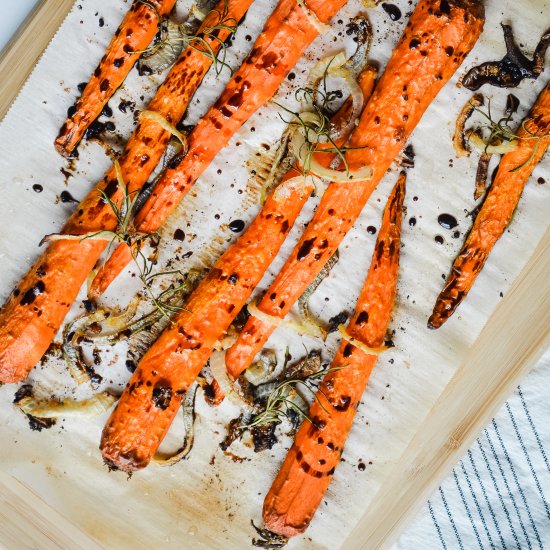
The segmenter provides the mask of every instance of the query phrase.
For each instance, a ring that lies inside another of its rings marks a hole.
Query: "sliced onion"
[[[77,235],[70,234],[56,233],[48,234],[43,237],[39,244],[39,246],[49,242],[71,240],[76,240],[80,241],[87,240],[104,240],[108,241],[112,240],[114,236],[112,232],[103,231],[93,233]]]
[[[345,325],[339,325],[338,329],[340,334],[342,338],[354,346],[360,349],[364,352],[369,355],[375,355],[377,356],[388,349],[387,345],[375,348],[369,347],[369,346],[353,337],[349,334]]]
[[[258,309],[258,308],[252,301],[247,307],[249,313],[263,322],[270,325],[279,327],[284,326],[291,328],[296,331],[300,335],[305,336],[309,336],[317,338],[323,338],[326,336],[323,330],[318,325],[306,320],[297,321],[290,319],[285,319],[267,314]]]
[[[476,108],[484,104],[484,96],[481,94],[475,94],[462,108],[457,118],[453,135],[453,145],[457,157],[470,156],[470,151],[468,147],[465,129],[465,124]]]
[[[306,166],[307,170],[316,176],[326,178],[332,182],[341,183],[345,183],[368,180],[372,177],[373,171],[370,166],[365,166],[357,170],[342,171],[324,167],[316,161],[314,153],[308,157],[308,147],[306,143],[306,139],[302,127],[299,127],[293,136],[291,145],[293,153],[297,158],[302,167]],[[303,120],[304,112],[301,116]]]
[[[321,22],[318,18],[316,14],[307,7],[304,0],[296,0],[298,5],[301,7],[310,23],[320,34],[324,34],[330,31],[331,29],[330,25]]]
[[[504,154],[513,151],[517,149],[519,145],[518,140],[506,141],[502,143],[497,145],[493,145],[486,143],[483,139],[476,131],[470,131],[466,134],[471,144],[482,151],[488,154]]]
[[[263,350],[260,355],[260,359],[246,369],[244,375],[247,381],[254,386],[258,386],[271,381],[277,364],[277,358],[274,350]]]
[[[138,66],[141,74],[144,65],[152,71],[159,74],[166,68],[174,64],[183,49],[185,35],[182,29],[178,23],[169,18],[163,21],[164,31],[164,35],[159,43],[155,45],[148,51],[143,54],[138,62]]]
[[[334,141],[340,139],[348,134],[351,128],[355,126],[363,108],[364,98],[360,86],[352,73],[347,67],[342,67],[330,74],[333,76],[342,78],[345,82],[352,98],[352,111],[346,125],[335,129],[331,133],[331,137]]]
[[[362,111],[364,100],[363,94],[357,82],[354,74],[345,66],[348,61],[343,50],[337,54],[323,58],[312,68],[308,76],[307,87],[317,91],[319,85],[326,75],[337,78],[342,78],[349,90],[353,103],[352,112],[345,126],[333,129],[331,133],[331,138],[335,140],[339,139],[347,134],[349,130],[355,123]]]
[[[32,396],[25,397],[17,402],[17,406],[26,414],[40,418],[57,418],[61,417],[82,418],[89,418],[97,416],[107,411],[113,404],[117,398],[113,395],[107,392],[103,392],[95,395],[88,399],[81,401],[66,400],[64,401],[51,400],[47,401],[37,399]]]
[[[334,55],[327,56],[319,60],[312,68],[309,73],[306,87],[316,90],[320,82],[331,69],[334,70],[338,69],[344,65],[347,60],[344,51],[341,51]]]
[[[230,379],[226,369],[225,358],[225,351],[214,351],[211,355],[209,361],[212,375],[218,383],[224,394],[233,402],[237,405],[251,411],[255,410],[253,404],[242,395],[235,386],[235,382]]]
[[[174,125],[170,123],[163,117],[158,113],[154,111],[148,110],[140,112],[139,119],[150,119],[159,124],[165,130],[169,132],[174,136],[181,142],[184,152],[187,152],[188,147],[187,138],[184,134],[179,131]]]
[[[187,392],[184,402],[182,406],[183,421],[185,433],[182,447],[178,449],[175,453],[170,454],[166,454],[158,452],[153,456],[153,461],[162,466],[170,466],[179,462],[188,456],[192,449],[194,444],[195,401],[198,384],[194,384]]]

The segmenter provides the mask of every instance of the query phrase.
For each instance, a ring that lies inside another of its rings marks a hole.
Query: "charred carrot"
[[[105,241],[65,241],[52,242],[19,284],[0,311],[0,382],[16,382],[24,378],[46,351],[83,283],[106,246]],[[191,46],[185,49],[150,103],[149,108],[174,125],[183,115],[193,95],[212,63],[212,59]],[[138,124],[119,160],[124,180],[130,192],[135,192],[143,186],[159,161],[171,136],[159,123],[145,117]],[[116,202],[121,200],[122,192],[119,188],[115,168],[112,167],[95,189],[91,191],[65,225],[61,232],[68,234],[83,234],[115,228],[117,221],[113,210],[102,197],[101,192]],[[239,20],[243,17],[252,0],[228,0],[226,16]],[[226,7],[226,0],[221,0],[217,8],[206,17],[203,26],[216,25],[222,8]],[[217,41],[205,36],[215,53],[221,45]],[[219,35],[223,41],[230,32],[222,29]]]
[[[110,466],[129,471],[145,467],[151,459],[169,427],[180,405],[182,397],[193,382],[212,351],[214,344],[221,339],[235,317],[245,304],[279,250],[295,220],[313,189],[313,185],[301,189],[290,187],[286,194],[272,193],[267,199],[259,214],[240,237],[218,260],[209,274],[189,297],[184,308],[174,320],[173,325],[164,331],[139,364],[104,429],[101,445],[103,457]],[[372,93],[376,72],[368,67],[360,80],[365,97]],[[345,121],[352,107],[349,100],[335,116]],[[332,160],[323,152],[318,161],[328,166]],[[290,169],[279,188],[297,172]],[[158,395],[169,396],[163,401],[159,402]]]
[[[189,151],[179,165],[166,171],[156,186],[150,198],[136,217],[136,226],[140,231],[154,232],[161,226],[216,155],[229,141],[235,133],[257,109],[272,97],[287,74],[296,63],[305,49],[318,34],[318,26],[314,25],[311,13],[322,22],[327,22],[348,0],[308,0],[307,7],[296,0],[281,0],[267,21],[250,54],[233,77],[216,103],[200,121],[189,136]],[[126,245],[120,245],[98,275],[93,287],[94,294],[101,294],[132,259],[132,253]]]
[[[351,170],[365,165],[374,168],[371,180],[353,183],[332,183],[325,193],[312,220],[280,272],[257,307],[263,312],[274,317],[283,318],[333,254],[357,218],[374,189],[400,151],[432,100],[457,69],[480,35],[484,21],[484,5],[474,0],[450,0],[444,3],[437,0],[420,0],[415,9],[400,41],[393,52],[390,61],[360,119],[359,124],[348,143],[351,150],[345,154]],[[248,367],[275,327],[251,315],[236,342],[225,356],[229,372],[236,376]]]
[[[289,537],[302,533],[308,526],[329,485],[338,464],[360,400],[377,359],[376,353],[368,353],[367,348],[380,348],[383,344],[394,303],[398,275],[402,210],[405,191],[405,174],[402,173],[388,200],[375,246],[369,271],[357,303],[355,313],[347,328],[347,335],[365,345],[359,347],[345,340],[341,343],[330,368],[323,380],[308,414],[310,421],[304,421],[297,433],[295,440],[264,501],[263,518],[265,525],[270,531]]]
[[[90,78],[80,97],[74,105],[74,111],[64,123],[55,142],[55,147],[60,154],[68,156],[74,151],[89,126],[99,115],[110,98],[122,83],[139,57],[141,51],[146,49],[159,29],[160,18],[171,12],[176,0],[135,0],[116,32],[99,64]]]
[[[494,180],[462,248],[454,262],[444,287],[438,297],[427,327],[434,329],[438,328],[451,316],[470,290],[496,242],[502,235],[510,221],[526,184],[534,168],[544,155],[550,144],[550,83],[547,83],[518,132],[518,148],[503,155]]]

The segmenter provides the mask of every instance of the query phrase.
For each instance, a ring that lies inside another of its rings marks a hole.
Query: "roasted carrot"
[[[16,382],[24,378],[46,351],[86,278],[106,246],[105,241],[65,241],[52,242],[19,284],[0,311],[0,382]],[[193,95],[212,63],[212,59],[190,46],[185,49],[152,100],[148,108],[158,113],[172,124],[176,124],[183,115]],[[171,136],[158,122],[145,118],[140,121],[125,147],[119,161],[124,180],[131,193],[139,190],[147,180],[162,156]],[[115,168],[112,167],[95,189],[91,191],[65,225],[61,232],[68,234],[85,234],[99,230],[114,229],[117,222],[113,209],[103,200],[100,190],[116,202],[121,199],[122,192],[118,187]],[[253,0],[228,0],[226,15],[240,21]],[[218,24],[219,12],[213,11],[206,18],[202,26]],[[218,42],[205,35],[214,51],[221,46]],[[223,41],[229,35],[229,31],[221,30],[218,34]],[[217,8],[221,10],[227,3],[221,0]]]
[[[308,416],[311,421],[305,420],[296,434],[295,440],[264,501],[263,518],[265,525],[270,531],[289,537],[302,533],[308,526],[329,485],[338,464],[360,400],[378,356],[345,340],[341,344],[309,410]],[[382,348],[394,303],[398,275],[402,210],[405,191],[406,174],[402,173],[388,200],[375,246],[369,271],[357,303],[355,313],[347,328],[348,335],[369,348]]]
[[[135,0],[116,32],[99,64],[90,78],[80,97],[76,102],[72,113],[64,123],[55,142],[55,147],[60,154],[68,156],[74,151],[90,124],[97,118],[108,101],[122,83],[139,57],[141,51],[146,49],[159,29],[159,18],[169,13],[172,9],[176,0]]]
[[[503,234],[511,219],[526,184],[534,168],[544,155],[550,144],[550,83],[547,83],[518,132],[518,148],[503,155],[494,180],[462,248],[454,262],[444,287],[438,297],[427,327],[434,329],[438,328],[451,316],[470,290],[496,242]]]
[[[296,63],[305,49],[318,34],[318,30],[306,13],[306,8],[295,0],[281,0],[267,21],[251,52],[215,104],[200,121],[189,136],[189,152],[178,166],[166,170],[149,199],[136,217],[136,225],[140,231],[154,232],[161,226],[216,155],[228,142],[234,134],[258,108],[271,98],[287,74]],[[93,294],[101,294],[132,259],[132,253],[126,245],[120,245],[98,274],[93,286]],[[307,7],[321,22],[327,22],[347,0],[308,0]]]
[[[480,35],[484,21],[484,5],[474,0],[450,0],[444,3],[437,0],[420,0],[415,9],[400,41],[394,50],[386,68],[349,142],[350,151],[345,154],[351,170],[365,165],[373,167],[373,177],[369,180],[353,183],[332,183],[325,193],[312,220],[280,272],[258,305],[260,311],[275,317],[283,318],[333,254],[361,212],[370,195],[402,148],[432,100],[457,69]],[[247,368],[276,326],[251,316],[236,342],[226,355],[226,364],[231,375],[237,376]]]
[[[101,445],[103,457],[110,466],[129,471],[145,467],[151,459],[169,427],[185,393],[193,382],[212,351],[214,344],[221,339],[235,317],[245,304],[279,250],[295,220],[313,189],[313,185],[301,189],[290,187],[289,192],[279,196],[275,193],[270,194],[260,212],[243,234],[218,260],[209,274],[189,297],[183,310],[179,313],[170,327],[164,331],[139,364],[104,429]],[[376,71],[368,66],[364,71],[360,82],[365,98],[372,92]],[[346,120],[352,107],[349,99],[335,117]],[[333,158],[321,153],[318,160],[327,167]],[[291,169],[278,187],[298,172]],[[157,396],[160,394],[170,396],[159,406]]]

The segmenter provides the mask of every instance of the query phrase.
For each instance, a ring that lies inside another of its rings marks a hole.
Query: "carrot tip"
[[[434,330],[439,328],[448,320],[449,316],[443,316],[439,313],[434,310],[434,311],[428,320],[427,325],[428,328]]]
[[[269,512],[264,509],[263,519],[266,529],[275,534],[290,538],[303,534],[310,523],[299,527],[295,527],[286,523],[284,517]]]

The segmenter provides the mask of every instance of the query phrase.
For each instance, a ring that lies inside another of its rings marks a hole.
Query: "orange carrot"
[[[550,144],[550,83],[547,83],[518,132],[518,148],[502,156],[495,178],[462,248],[454,262],[444,287],[437,299],[431,316],[428,322],[428,328],[437,329],[451,316],[470,290],[496,242],[503,234],[511,219],[526,184],[534,168],[544,155]]]
[[[303,422],[281,468],[264,501],[263,514],[264,523],[270,531],[289,537],[302,533],[308,526],[328,487],[338,464],[360,400],[378,356],[344,340],[340,345],[329,371],[324,378],[307,416],[312,420]],[[356,311],[347,328],[348,336],[370,348],[380,348],[383,344],[394,303],[398,275],[402,210],[405,191],[406,174],[402,173],[388,200],[375,246],[369,271],[356,306]]]
[[[58,136],[55,141],[55,147],[60,154],[68,156],[74,151],[90,124],[97,118],[108,101],[122,83],[139,57],[141,51],[146,49],[159,29],[159,18],[171,12],[176,0],[135,0],[116,32],[104,55],[83,91],[81,96],[74,105],[74,112],[67,119],[61,128]]]
[[[295,220],[313,189],[313,185],[302,189],[290,187],[287,193],[278,195],[275,191],[267,199],[259,214],[247,229],[216,263],[209,274],[189,297],[183,310],[178,314],[169,328],[164,331],[139,364],[104,429],[101,446],[104,458],[110,466],[129,471],[145,467],[150,461],[174,418],[184,394],[193,382],[212,351],[214,344],[221,339],[235,317],[245,304],[279,250]],[[372,92],[376,72],[371,68],[366,68],[360,80],[365,97]],[[345,121],[351,109],[351,101],[348,101],[335,117]],[[318,160],[327,167],[332,160],[324,152]],[[297,172],[291,169],[279,185],[278,189]],[[158,398],[160,394],[170,397],[159,405]]]
[[[484,21],[483,4],[473,0],[450,0],[444,3],[437,0],[420,0],[415,9],[400,41],[396,47],[371,99],[364,110],[357,128],[351,138],[346,158],[351,170],[365,165],[374,168],[371,180],[353,183],[332,183],[325,193],[312,220],[280,272],[258,305],[260,311],[275,317],[283,318],[333,254],[361,212],[370,195],[402,148],[434,97],[454,73],[481,33]],[[251,315],[236,342],[226,355],[226,364],[231,375],[237,376],[247,368],[273,331],[275,327]]]
[[[52,242],[19,284],[0,311],[0,382],[17,382],[24,378],[46,351],[86,278],[106,246],[106,241],[91,240],[75,241],[66,240]],[[212,59],[190,46],[185,49],[150,103],[149,110],[156,112],[172,124],[176,124],[182,117],[192,97],[212,63]],[[119,160],[124,181],[132,193],[138,191],[145,183],[164,153],[171,135],[157,122],[145,117],[138,124]],[[68,234],[85,234],[116,227],[117,221],[112,208],[103,200],[100,190],[116,202],[121,200],[122,192],[118,186],[116,171],[113,166],[95,189],[91,191],[65,225],[62,232]],[[239,20],[243,17],[252,0],[229,0],[227,16]],[[205,19],[202,27],[218,24],[219,13],[214,10]],[[215,52],[220,46],[218,42],[206,36]],[[229,35],[229,31],[221,30],[219,36],[223,40]],[[217,10],[225,9],[226,1],[221,0]]]
[[[305,49],[319,33],[302,7],[295,0],[281,0],[266,23],[251,52],[239,70],[233,77],[216,103],[199,122],[189,137],[189,152],[177,167],[166,170],[149,199],[136,217],[136,226],[140,231],[154,232],[161,226],[212,160],[247,119],[275,93],[286,75],[296,63]],[[98,280],[93,285],[94,294],[101,294],[132,259],[132,253],[126,245],[120,245],[98,275]],[[307,7],[321,22],[327,22],[347,0],[308,0]]]

